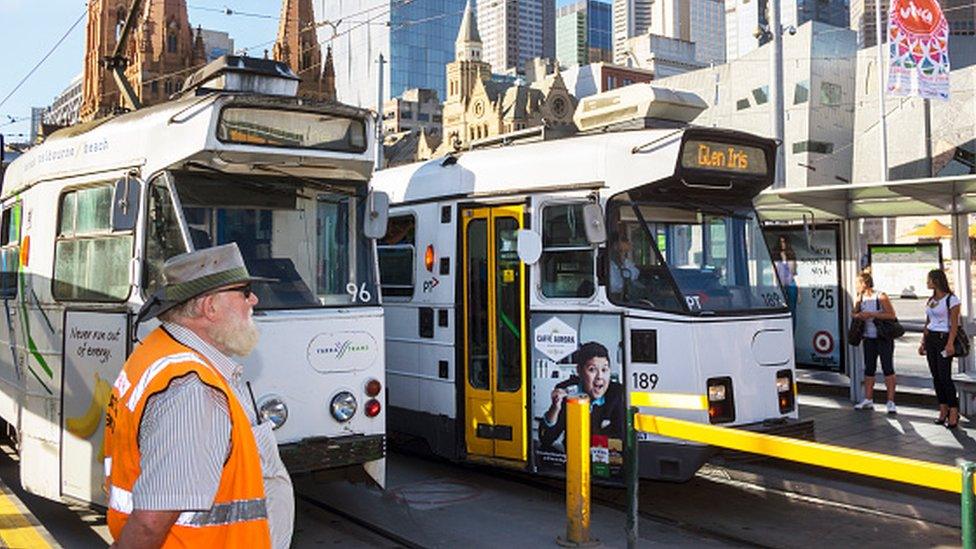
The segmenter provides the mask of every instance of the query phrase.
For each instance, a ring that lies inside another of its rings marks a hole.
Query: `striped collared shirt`
[[[222,392],[205,384],[194,373],[171,382],[168,389],[149,398],[144,411],[139,436],[141,473],[133,488],[133,508],[147,510],[207,510],[212,506],[230,447],[231,424],[227,399]],[[207,359],[228,383],[251,423],[260,454],[273,547],[287,547],[290,543],[294,513],[292,485],[278,453],[278,449],[268,422],[258,426],[254,402],[242,379],[243,367],[183,326],[167,322],[162,326],[176,341],[194,350]]]

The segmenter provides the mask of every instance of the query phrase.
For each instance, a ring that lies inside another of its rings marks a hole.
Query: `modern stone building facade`
[[[856,36],[853,31],[810,21],[798,29],[795,35],[786,35],[783,42],[786,64],[784,75],[786,185],[791,188],[849,183],[852,179],[854,151]],[[693,122],[698,125],[736,129],[767,136],[772,136],[772,114],[769,99],[769,73],[771,45],[766,45],[726,64],[654,81],[655,85],[695,93],[710,106]]]

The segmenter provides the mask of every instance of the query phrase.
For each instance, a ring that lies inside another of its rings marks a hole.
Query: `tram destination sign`
[[[749,175],[764,175],[768,173],[768,163],[765,151],[759,147],[726,143],[716,141],[696,140],[692,139],[684,142],[681,158],[681,168]]]

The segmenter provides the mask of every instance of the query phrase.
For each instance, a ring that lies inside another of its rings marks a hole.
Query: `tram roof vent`
[[[294,97],[297,93],[299,77],[284,63],[267,59],[240,56],[226,55],[216,59],[197,71],[185,81],[180,95],[203,94],[214,91],[230,91]]]
[[[580,131],[636,127],[653,128],[684,126],[696,118],[708,106],[703,99],[693,93],[652,86],[647,83],[637,83],[581,99],[574,115],[574,121]]]

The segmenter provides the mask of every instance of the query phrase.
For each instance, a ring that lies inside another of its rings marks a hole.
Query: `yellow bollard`
[[[587,395],[576,397],[570,397],[565,400],[567,424],[565,432],[566,462],[567,529],[565,538],[560,537],[556,539],[560,545],[570,547],[589,547],[599,543],[590,539],[590,466],[591,462],[590,445],[590,403]]]

